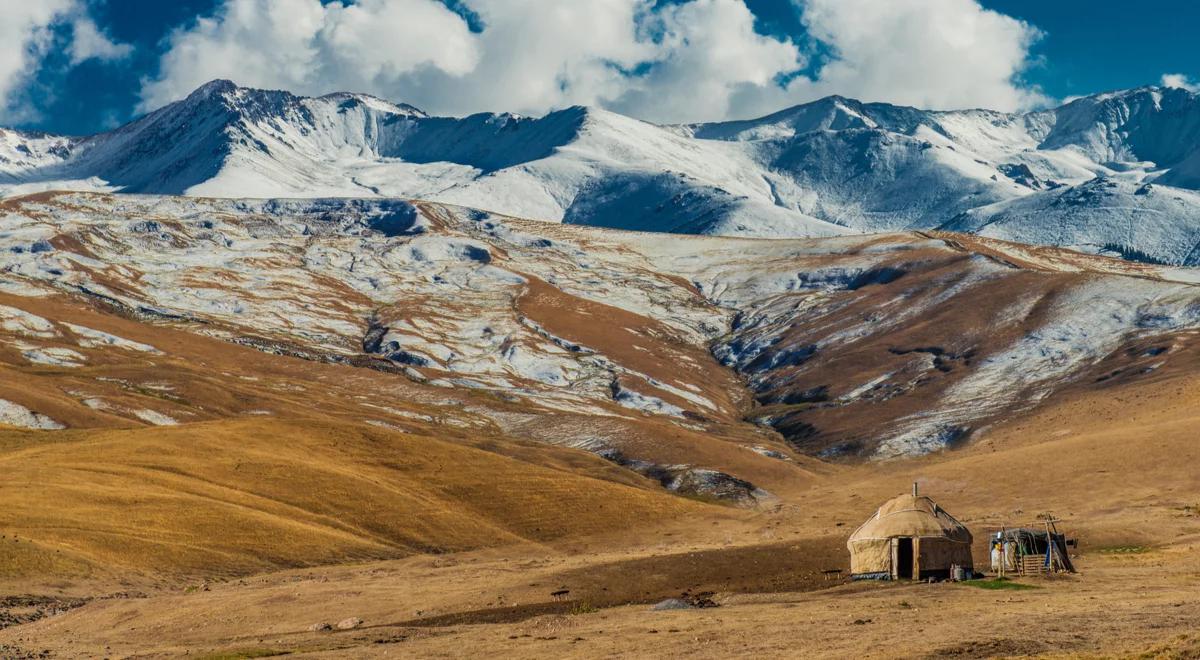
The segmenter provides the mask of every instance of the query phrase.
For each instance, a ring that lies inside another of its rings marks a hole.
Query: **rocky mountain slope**
[[[1182,89],[1149,87],[1082,98],[1052,110],[1012,115],[984,110],[938,112],[831,97],[754,120],[679,126],[657,126],[594,108],[573,107],[536,118],[490,113],[461,118],[430,117],[414,108],[355,93],[304,99],[287,93],[240,88],[227,81],[213,81],[186,98],[111,132],[80,139],[0,131],[0,195],[60,188],[223,197],[407,197],[464,205],[510,215],[587,225],[684,233],[778,237],[827,236],[861,232],[942,228],[1179,265],[1200,264],[1197,189],[1200,182],[1200,96]]]
[[[983,436],[990,421],[1025,411],[1061,390],[1152,377],[1192,346],[1200,320],[1200,293],[1192,272],[950,234],[895,234],[767,241],[713,237],[666,237],[527,221],[457,206],[394,200],[250,200],[56,193],[3,201],[0,322],[9,335],[11,368],[75,377],[91,365],[90,349],[151,361],[168,358],[155,343],[77,321],[47,318],[28,304],[52,295],[84,300],[108,313],[263,351],[382,374],[406,394],[374,393],[362,416],[384,425],[431,414],[406,409],[404,401],[438,401],[474,391],[494,403],[461,407],[454,424],[483,424],[524,436],[587,450],[677,488],[739,491],[747,501],[764,498],[732,464],[696,464],[696,437],[727,438],[767,462],[791,454],[844,458],[877,458],[927,453]],[[41,428],[98,424],[101,418],[154,424],[212,417],[162,397],[151,405],[119,404],[78,383],[40,399],[29,389],[0,387],[5,423]]]

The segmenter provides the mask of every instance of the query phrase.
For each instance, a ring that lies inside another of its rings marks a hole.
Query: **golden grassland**
[[[362,425],[313,420],[283,421],[253,418],[191,424],[180,427],[49,432],[6,432],[0,435],[0,467],[7,476],[0,485],[0,526],[20,542],[0,544],[0,575],[19,576],[37,562],[61,564],[69,575],[82,570],[207,577],[230,576],[282,568],[400,557],[416,553],[441,553],[527,541],[546,541],[627,527],[648,519],[670,520],[705,507],[641,485],[618,484],[589,474],[589,465],[558,469],[443,440]],[[597,475],[609,468],[600,458],[590,459]],[[553,463],[556,448],[546,447],[546,463]]]
[[[100,599],[61,615],[0,631],[0,644],[78,655],[161,657],[212,654],[240,657],[285,652],[306,657],[450,657],[497,652],[513,657],[796,655],[890,657],[927,655],[1089,657],[1150,653],[1149,657],[1195,657],[1200,580],[1200,525],[1194,429],[1198,428],[1197,378],[1187,368],[1140,385],[1071,393],[992,430],[984,442],[955,452],[883,465],[843,466],[786,495],[777,510],[744,512],[674,497],[635,479],[623,484],[604,477],[607,465],[535,463],[449,441],[338,421],[238,419],[166,428],[3,433],[3,527],[17,531],[21,541],[1,544],[7,587],[75,592],[135,582],[145,597]],[[905,489],[913,479],[982,537],[990,529],[1053,511],[1080,542],[1079,573],[1021,592],[980,590],[954,585],[839,584],[819,572],[846,565],[843,538],[883,499]],[[713,592],[720,608],[650,613],[646,604],[684,593]],[[350,631],[310,632],[310,626],[354,617],[364,622]]]

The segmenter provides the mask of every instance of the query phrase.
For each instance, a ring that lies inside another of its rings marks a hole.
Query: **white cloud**
[[[394,84],[422,69],[434,69],[451,77],[475,69],[479,56],[476,42],[464,20],[435,0],[362,0],[349,6],[336,2],[325,6],[318,0],[226,0],[214,16],[200,18],[192,28],[174,32],[169,39],[170,48],[161,61],[159,77],[145,81],[142,92],[144,110],[181,98],[213,78],[229,78],[247,86],[284,88],[301,93],[319,93],[347,89],[382,93],[398,91]]]
[[[466,21],[438,0],[344,0],[326,4],[318,0],[223,0],[215,13],[171,35],[157,75],[143,82],[142,109],[146,111],[182,97],[210,79],[228,78],[247,86],[288,89],[303,94],[361,90],[444,114],[507,110],[531,114],[575,104],[599,105],[655,121],[694,121],[760,114],[833,93],[875,100],[942,108],[981,106],[1011,110],[1039,103],[1041,96],[1016,79],[1029,64],[1029,47],[1041,34],[1029,25],[983,8],[974,0],[795,0],[811,36],[827,45],[833,56],[812,77],[796,76],[806,59],[792,39],[759,35],[744,0],[688,0],[679,4],[646,0],[459,0],[482,22],[482,31],[472,33]]]
[[[741,110],[738,99],[744,95],[759,96],[778,89],[777,76],[800,69],[804,60],[795,44],[760,35],[755,32],[753,14],[741,0],[698,0],[662,9],[652,26],[663,35],[658,46],[654,63],[644,78],[629,82],[630,89],[611,103],[614,109],[651,120],[694,121],[721,119]]]
[[[656,8],[654,0],[463,0],[462,4],[478,15],[485,28],[471,33],[466,21],[436,0],[360,0],[353,4],[312,0],[225,0],[216,14],[172,35],[158,76],[143,83],[143,111],[181,98],[211,78],[230,78],[242,85],[286,89],[310,95],[342,90],[370,92],[439,113],[460,114],[489,110],[535,113],[576,104],[609,106],[661,121],[723,117],[739,89],[772,86],[775,76],[796,68],[800,53],[792,42],[755,34],[752,15],[741,0],[693,0],[683,5]]]
[[[870,101],[883,101],[926,108],[953,109],[979,107],[1010,111],[1028,108],[1047,100],[1035,90],[1021,84],[1017,78],[1030,64],[1029,48],[1043,35],[1036,27],[980,6],[975,0],[800,0],[803,20],[811,35],[833,49],[833,58],[812,78],[799,78],[789,86],[790,95],[800,100],[838,93]]]
[[[105,61],[114,61],[121,60],[129,56],[134,48],[129,44],[124,44],[115,42],[100,30],[92,19],[84,14],[74,20],[72,27],[72,39],[68,49],[71,64],[76,65],[93,58]]]
[[[656,47],[638,34],[638,26],[648,11],[645,0],[590,0],[586,2],[560,2],[556,0],[467,0],[463,3],[476,12],[486,27],[474,39],[482,55],[478,66],[461,79],[451,79],[429,71],[415,83],[418,102],[435,110],[462,113],[486,110],[506,110],[529,113],[576,104],[600,104],[621,94],[628,86],[630,77],[626,72],[653,58]]]
[[[13,94],[27,82],[30,71],[45,53],[53,37],[49,27],[74,6],[74,0],[45,0],[37,2],[22,0],[0,0],[0,66],[0,115],[6,119],[24,114],[11,106]]]
[[[0,119],[7,121],[18,121],[30,118],[34,110],[17,104],[17,98],[39,69],[43,58],[56,49],[66,48],[72,65],[92,58],[113,59],[129,53],[129,47],[115,43],[101,32],[90,18],[83,0],[0,0]],[[65,37],[55,29],[68,23],[74,24],[71,34]]]
[[[1161,78],[1161,86],[1171,88],[1180,88],[1195,93],[1200,91],[1200,82],[1192,80],[1185,74],[1174,73],[1176,74],[1164,74]]]

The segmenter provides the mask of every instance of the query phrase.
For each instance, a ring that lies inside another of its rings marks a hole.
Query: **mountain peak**
[[[189,98],[198,97],[209,97],[235,91],[241,88],[235,83],[226,79],[214,79],[200,86],[189,95]]]
[[[692,125],[693,135],[698,138],[728,140],[778,140],[812,132],[886,128],[903,132],[908,132],[930,114],[926,111],[883,103],[868,103],[838,95],[831,95],[790,107],[765,116],[753,119]]]
[[[412,105],[405,103],[398,103],[366,93],[334,92],[316,98],[320,100],[325,100],[337,103],[343,106],[358,104],[381,111],[401,115],[420,117],[429,117],[427,113]]]
[[[1143,85],[1138,87],[1105,91],[1069,99],[1060,108],[1078,105],[1098,104],[1111,101],[1122,101],[1156,95],[1161,96],[1170,95],[1177,98],[1196,97],[1198,93],[1183,87],[1177,87],[1162,85]]]

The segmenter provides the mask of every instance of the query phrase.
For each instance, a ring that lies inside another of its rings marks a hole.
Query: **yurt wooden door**
[[[917,553],[916,540],[911,537],[896,537],[891,539],[892,569],[892,577],[897,580],[904,579],[913,579],[916,575],[916,561]]]

